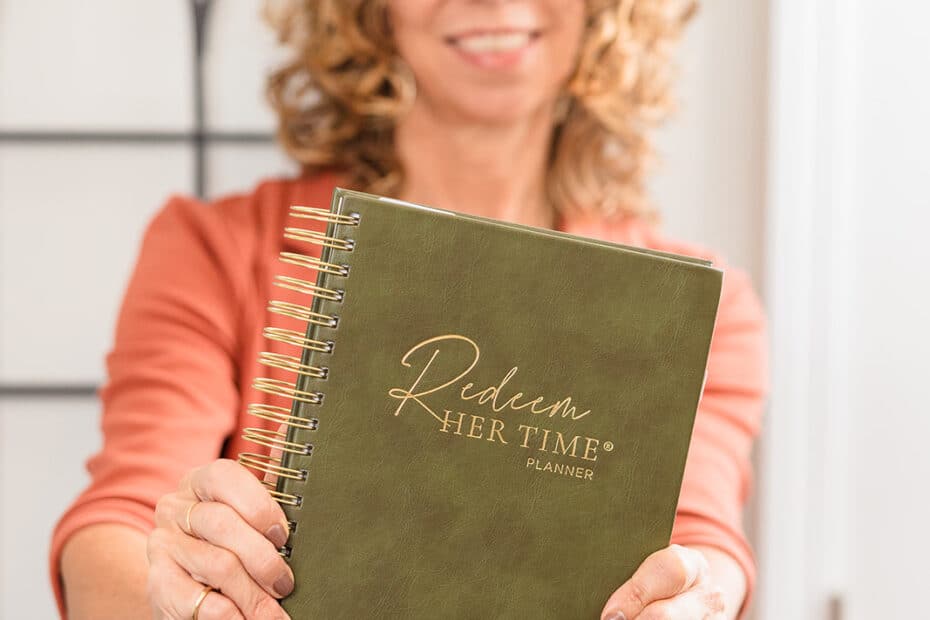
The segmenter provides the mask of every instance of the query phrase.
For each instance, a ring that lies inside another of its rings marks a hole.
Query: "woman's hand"
[[[613,593],[602,612],[602,620],[722,620],[726,618],[723,591],[714,582],[710,574],[708,561],[700,551],[678,545],[671,545],[652,554],[643,562],[631,578]]]
[[[242,466],[231,460],[221,459],[190,472],[181,480],[177,491],[160,498],[156,508],[156,527],[149,537],[147,549],[149,563],[148,594],[156,618],[191,620],[197,605],[197,620],[212,620],[222,618],[288,618],[276,599],[288,595],[294,588],[294,575],[277,550],[287,539],[287,522],[282,510],[255,476]],[[206,585],[215,589],[200,600]]]

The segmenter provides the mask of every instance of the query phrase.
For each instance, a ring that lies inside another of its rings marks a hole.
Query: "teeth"
[[[472,35],[458,39],[455,43],[465,51],[478,53],[485,52],[503,52],[515,50],[523,47],[529,44],[530,38],[530,33],[525,32],[521,33],[489,34]]]

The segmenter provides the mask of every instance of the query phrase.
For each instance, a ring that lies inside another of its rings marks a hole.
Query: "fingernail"
[[[286,596],[292,592],[294,588],[294,577],[288,572],[283,575],[275,582],[273,587],[279,598]]]
[[[616,611],[604,616],[602,620],[627,620],[625,614],[621,611]]]
[[[287,541],[288,535],[287,530],[282,524],[275,524],[270,527],[266,533],[266,537],[278,548],[284,546]]]

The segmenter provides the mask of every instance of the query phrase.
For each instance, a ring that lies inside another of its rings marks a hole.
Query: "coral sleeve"
[[[100,523],[119,523],[147,533],[154,525],[154,508],[158,498],[174,489],[185,471],[219,457],[224,441],[235,430],[239,397],[236,364],[237,285],[229,275],[236,272],[228,264],[235,259],[235,249],[215,211],[193,199],[177,195],[170,199],[149,225],[121,307],[112,349],[107,358],[107,380],[101,389],[103,448],[86,463],[92,480],[58,522],[52,538],[50,556],[51,578],[60,613],[65,616],[59,566],[62,547],[69,537],[84,526]]]
[[[751,457],[752,444],[759,431],[767,388],[767,333],[764,313],[747,274],[736,268],[724,268],[724,283],[708,360],[705,386],[698,408],[671,542],[686,545],[706,545],[721,549],[736,560],[746,574],[747,594],[740,616],[744,615],[754,590],[755,580],[754,556],[743,532],[742,513],[753,484]]]

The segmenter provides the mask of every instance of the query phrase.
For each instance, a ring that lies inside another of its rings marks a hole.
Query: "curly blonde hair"
[[[302,166],[305,175],[329,168],[342,170],[350,187],[389,196],[399,195],[405,175],[394,147],[394,126],[417,95],[413,75],[400,57],[392,37],[385,0],[273,0],[265,4],[265,18],[292,55],[269,75],[266,94],[278,118],[277,137],[286,152]],[[556,211],[589,210],[609,217],[638,216],[655,222],[659,217],[645,192],[645,178],[655,156],[648,132],[674,110],[670,87],[673,75],[672,50],[684,26],[696,11],[697,0],[587,0],[585,31],[574,73],[566,82],[551,141],[546,193]]]

